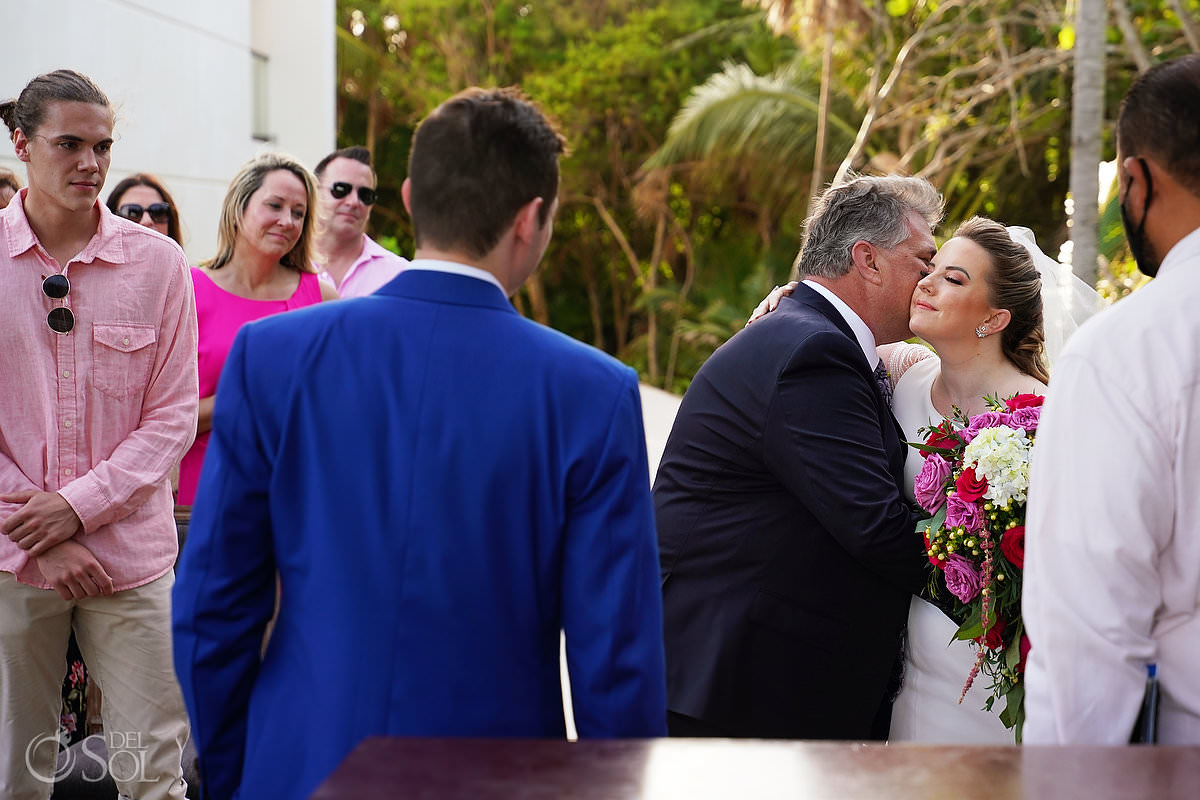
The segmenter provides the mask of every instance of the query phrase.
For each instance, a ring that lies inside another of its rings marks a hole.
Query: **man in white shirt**
[[[355,146],[341,149],[329,154],[316,165],[315,174],[319,183],[318,206],[321,222],[316,243],[321,277],[333,285],[343,298],[365,296],[371,294],[406,268],[407,260],[385,249],[365,234],[373,206],[377,199],[376,176],[372,167],[370,152],[364,147]]]
[[[1161,686],[1159,742],[1200,745],[1200,390],[1200,91],[1200,54],[1159,65],[1137,79],[1122,103],[1117,129],[1122,211],[1129,246],[1141,270],[1156,280],[1082,327],[1058,359],[1035,450],[1030,498],[1023,608],[1032,646],[1027,670],[1025,743],[1118,744],[1128,741],[1143,698],[1148,664],[1156,663]]]

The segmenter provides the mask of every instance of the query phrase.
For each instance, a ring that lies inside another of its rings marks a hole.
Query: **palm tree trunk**
[[[1100,162],[1104,103],[1106,4],[1103,0],[1078,0],[1075,30],[1075,45],[1072,99],[1072,141],[1070,186],[1074,207],[1072,218],[1072,263],[1075,274],[1090,285],[1094,285],[1097,277],[1098,245],[1098,166]]]
[[[374,156],[377,134],[377,121],[380,114],[380,97],[378,87],[373,87],[368,94],[365,145],[369,152]]]
[[[532,318],[543,325],[549,326],[549,319],[548,306],[541,274],[536,271],[526,282],[524,286],[527,292],[530,301]]]
[[[690,238],[674,218],[671,218],[672,224],[679,241],[683,245],[685,260],[685,275],[676,300],[676,314],[674,328],[670,345],[667,365],[663,383],[663,388],[671,392],[682,331],[680,324],[686,307],[687,298],[695,279],[695,262],[694,253]]]
[[[1192,51],[1195,52],[1200,52],[1200,32],[1197,31],[1197,26],[1189,11],[1182,0],[1170,0],[1171,7],[1175,12],[1180,21],[1180,25]]]
[[[647,308],[647,370],[650,383],[657,386],[659,382],[658,353],[658,330],[657,326],[658,316],[655,304],[651,301]],[[666,231],[666,215],[661,212],[657,223],[652,255],[650,261],[650,268],[645,280],[645,293],[653,293],[657,285],[657,276],[665,245]]]
[[[815,148],[811,183],[809,196],[810,200],[819,196],[822,191],[824,182],[823,169],[825,158],[829,96],[831,79],[834,42],[832,2],[824,3],[824,18],[822,24],[824,31],[824,39],[821,82],[819,98]]]
[[[1139,33],[1132,19],[1127,3],[1123,0],[1112,0],[1113,13],[1118,27],[1121,31],[1124,42],[1140,73],[1148,71],[1152,65],[1151,59],[1141,41]]]

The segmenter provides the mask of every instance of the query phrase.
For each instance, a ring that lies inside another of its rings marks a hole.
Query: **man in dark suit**
[[[924,179],[860,177],[828,190],[816,203],[796,269],[805,282],[771,314],[743,330],[715,352],[698,373],[682,401],[654,485],[663,584],[669,723],[673,735],[867,740],[886,738],[901,638],[911,594],[922,586],[927,565],[901,485],[906,448],[878,380],[876,345],[907,339],[910,299],[936,251],[931,229],[941,217],[941,197]]]
[[[417,129],[402,195],[413,217],[418,249],[410,267],[372,295],[270,317],[240,330],[221,380],[210,444],[174,595],[176,665],[193,724],[203,785],[210,797],[305,798],[357,743],[369,735],[564,737],[559,662],[560,629],[565,631],[575,721],[580,737],[650,737],[665,734],[665,693],[658,566],[638,384],[634,371],[592,348],[519,316],[508,300],[536,268],[552,233],[562,139],[539,111],[513,90],[469,90],[440,105]],[[281,599],[274,631],[260,660],[262,635],[275,606],[275,571],[280,575]]]

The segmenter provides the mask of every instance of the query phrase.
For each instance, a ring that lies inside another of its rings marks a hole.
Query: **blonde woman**
[[[214,398],[220,373],[236,334],[243,324],[266,316],[338,298],[333,286],[320,282],[312,267],[312,242],[314,237],[315,179],[300,163],[285,155],[269,153],[252,158],[233,179],[226,194],[219,224],[217,255],[204,266],[192,269],[199,326],[198,362],[200,401],[196,441],[180,464],[179,505],[192,505],[209,437]]]

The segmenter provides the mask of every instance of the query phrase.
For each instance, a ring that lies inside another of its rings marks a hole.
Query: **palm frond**
[[[666,48],[667,52],[674,52],[686,49],[698,43],[714,39],[726,39],[735,34],[747,31],[752,31],[765,20],[766,14],[763,10],[716,22],[683,36],[669,43]]]
[[[798,62],[770,75],[759,76],[746,64],[726,63],[723,69],[694,90],[672,123],[663,146],[644,164],[647,170],[690,164],[711,176],[741,183],[763,201],[777,203],[806,190],[806,177],[812,169],[818,113],[817,76],[808,74]],[[840,116],[829,113],[829,153],[844,152],[852,144],[857,130]]]

